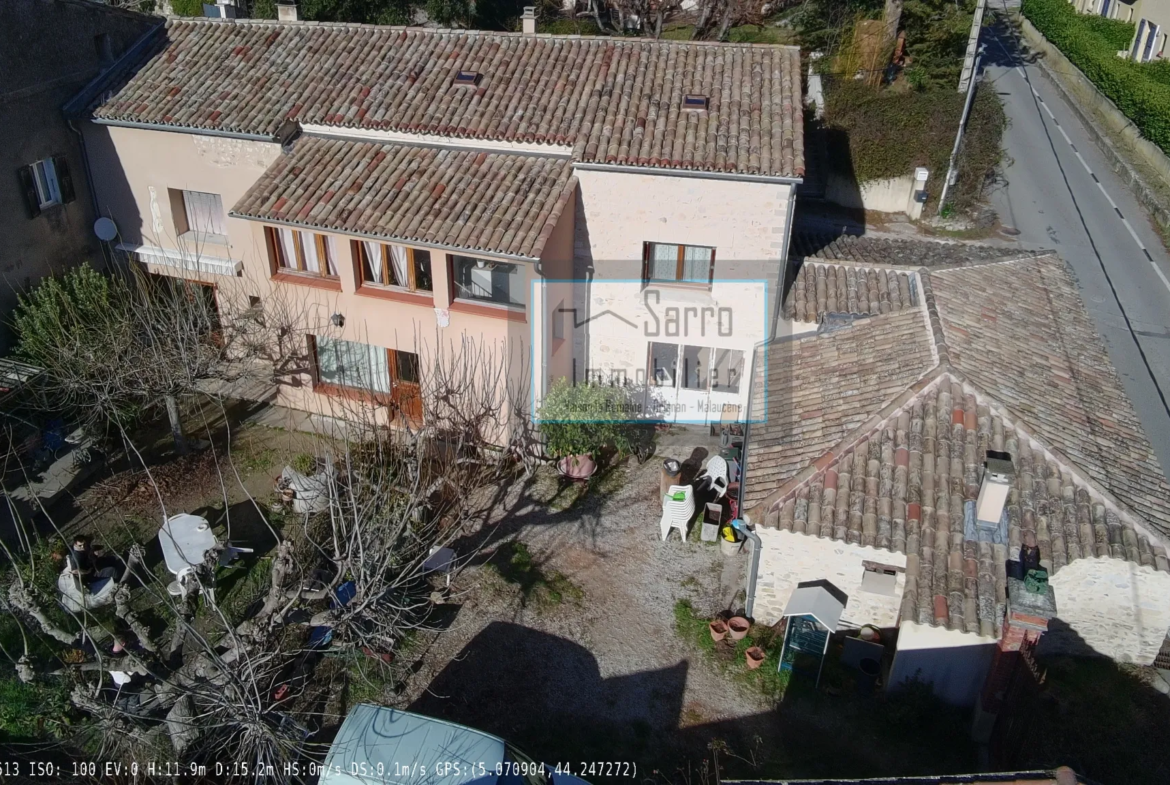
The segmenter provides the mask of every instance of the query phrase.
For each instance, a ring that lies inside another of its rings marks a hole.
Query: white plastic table
[[[218,545],[207,520],[201,517],[188,514],[180,514],[171,517],[163,525],[159,533],[159,538],[166,565],[171,572],[177,575],[202,563],[207,552]]]

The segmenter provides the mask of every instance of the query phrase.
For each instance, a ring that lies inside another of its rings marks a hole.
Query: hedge
[[[1163,71],[1146,64],[1137,63],[1117,56],[1117,52],[1128,47],[1130,38],[1118,45],[1122,37],[1119,25],[1132,29],[1132,25],[1078,14],[1066,0],[1023,0],[1021,13],[1136,125],[1143,135],[1166,152],[1170,154],[1170,87]]]
[[[836,172],[860,182],[909,175],[918,165],[930,169],[930,203],[939,197],[965,100],[965,94],[949,89],[920,92],[873,89],[851,78],[827,80],[825,117],[830,165]],[[985,184],[1002,159],[1001,140],[1006,121],[1002,105],[991,84],[981,85],[977,89],[958,162],[958,178],[955,186],[948,194],[948,201],[957,209],[966,209],[980,199]]]

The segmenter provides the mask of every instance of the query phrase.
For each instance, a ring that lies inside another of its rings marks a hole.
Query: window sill
[[[291,284],[340,292],[341,288],[340,279],[292,272],[279,271],[272,276],[272,280]]]
[[[706,282],[668,281],[650,280],[648,281],[643,281],[643,289],[656,288],[681,290],[682,291],[711,291],[712,287],[712,283]]]
[[[194,231],[188,231],[178,235],[178,240],[185,243],[206,244],[218,245],[226,248],[229,244],[228,236],[224,235],[205,233],[201,233]]]
[[[355,294],[373,298],[413,304],[426,307],[434,307],[434,292],[412,291],[405,289],[382,286],[362,282]]]
[[[451,311],[485,316],[512,321],[527,322],[527,312],[525,306],[515,306],[479,301],[457,299],[452,301],[449,307]]]

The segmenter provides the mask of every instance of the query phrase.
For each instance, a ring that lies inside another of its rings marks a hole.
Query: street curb
[[[1036,59],[1036,65],[1065,101],[1086,129],[1092,140],[1105,157],[1113,172],[1120,177],[1140,203],[1163,229],[1170,231],[1170,207],[1164,204],[1157,193],[1117,150],[1112,142],[1099,126],[1098,122],[1085,111],[1056,74],[1050,69],[1045,61],[1049,53],[1040,52],[1044,57]],[[1012,15],[1018,30],[1034,49],[1039,42],[1055,51],[1055,47],[1019,13]],[[1070,68],[1082,73],[1072,63],[1067,61]],[[1038,40],[1034,42],[1032,32]],[[1103,94],[1102,99],[1109,101]]]

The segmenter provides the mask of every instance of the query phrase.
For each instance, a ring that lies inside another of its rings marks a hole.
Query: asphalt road
[[[1029,248],[1054,248],[1071,265],[1086,303],[1165,471],[1170,467],[1170,343],[1170,258],[1148,217],[1126,186],[1115,176],[1070,107],[1046,75],[1017,50],[1013,38],[999,24],[983,31],[984,71],[1003,100],[1010,123],[1004,135],[1006,157],[1002,181],[988,196],[1003,225],[1018,231],[1017,241]]]

